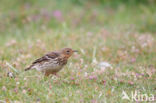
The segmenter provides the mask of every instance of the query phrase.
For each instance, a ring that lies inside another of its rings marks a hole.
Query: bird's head
[[[63,48],[61,51],[62,54],[67,58],[68,58],[75,52],[79,52],[70,48]]]

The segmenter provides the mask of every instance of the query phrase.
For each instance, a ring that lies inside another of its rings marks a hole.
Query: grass
[[[155,19],[156,13],[156,9],[154,4],[149,5],[141,4],[134,5],[130,7],[124,3],[114,7],[106,5],[93,4],[89,2],[82,5],[77,5],[70,1],[64,2],[60,2],[53,0],[47,0],[45,2],[38,0],[38,2],[28,1],[19,2],[18,0],[11,1],[7,0],[2,0],[0,6],[0,82],[0,100],[2,101],[18,103],[30,103],[34,102],[47,103],[55,102],[59,103],[66,102],[66,103],[73,102],[80,103],[78,102],[86,103],[90,102],[95,103],[128,103],[126,102],[132,103],[135,101],[129,100],[121,100],[123,90],[129,95],[136,90],[142,94],[147,93],[150,97],[150,94],[156,95],[155,88],[156,82],[156,46],[155,48],[156,38],[155,32],[156,23]],[[63,70],[58,73],[59,77],[53,76],[46,78],[40,73],[34,70],[26,72],[24,70],[32,61],[50,51],[59,49],[66,47],[71,47],[80,51],[79,53],[72,56]],[[99,66],[97,65],[104,61],[105,61],[112,65],[113,68],[106,68],[103,72]],[[8,72],[14,72],[15,78],[6,77]],[[7,62],[21,73],[18,74],[5,63]]]

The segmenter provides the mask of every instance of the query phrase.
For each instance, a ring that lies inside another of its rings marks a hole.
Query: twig
[[[19,71],[12,66],[12,65],[7,62],[6,61],[6,65],[10,67],[14,72],[19,73]]]

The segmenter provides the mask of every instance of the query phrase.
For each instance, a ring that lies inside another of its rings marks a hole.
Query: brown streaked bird
[[[55,74],[60,71],[63,67],[65,65],[66,65],[69,58],[74,52],[78,52],[75,50],[70,49],[72,48],[63,48],[62,50],[58,51],[51,52],[36,60],[27,68],[26,67],[25,71],[32,69],[35,69],[44,73],[46,75],[44,76],[49,76],[51,74]]]

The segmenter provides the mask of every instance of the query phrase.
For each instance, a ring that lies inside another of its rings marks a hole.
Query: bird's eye
[[[67,51],[68,54],[70,51]]]

